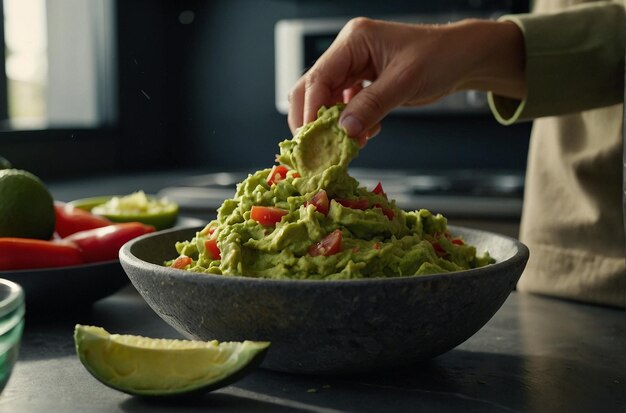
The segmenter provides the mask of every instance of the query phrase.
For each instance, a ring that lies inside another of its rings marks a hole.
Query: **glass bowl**
[[[3,390],[8,381],[18,356],[18,353],[24,325],[25,303],[23,290],[19,285],[11,281],[4,279],[0,279],[0,392]]]

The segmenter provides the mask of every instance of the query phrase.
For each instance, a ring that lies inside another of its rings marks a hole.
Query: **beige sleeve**
[[[493,114],[500,123],[507,125],[523,120],[573,113],[620,103],[624,98],[624,59],[626,47],[626,13],[623,4],[607,2],[599,2],[572,7],[557,13],[508,15],[501,18],[516,23],[524,34],[526,53],[527,98],[521,101],[488,93],[489,104]]]

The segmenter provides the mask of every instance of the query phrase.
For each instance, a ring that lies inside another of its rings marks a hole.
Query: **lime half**
[[[238,380],[254,369],[261,363],[270,344],[266,342],[247,341],[239,342],[198,341],[148,338],[140,336],[111,334],[101,327],[76,325],[74,335],[77,353],[82,363],[93,376],[107,386],[132,395],[145,396],[173,396],[192,392],[203,393],[226,386]]]
[[[114,196],[100,196],[94,197],[85,198],[74,200],[68,203],[74,207],[79,208],[86,211],[91,212],[92,209],[97,206],[105,203],[110,200]]]
[[[138,191],[129,195],[123,196],[95,197],[76,200],[69,203],[76,207],[87,210],[97,215],[103,216],[115,222],[128,222],[137,221],[145,224],[152,225],[158,230],[169,228],[175,225],[179,212],[179,207],[177,203],[170,201],[165,198],[158,198],[147,195],[142,191]]]

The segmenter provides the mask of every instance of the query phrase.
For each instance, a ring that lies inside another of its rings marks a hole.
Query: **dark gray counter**
[[[85,370],[74,353],[72,334],[75,323],[100,325],[112,332],[174,338],[180,336],[161,320],[130,287],[89,307],[70,314],[50,314],[28,317],[21,353],[13,375],[0,398],[0,411],[16,413],[29,412],[211,412],[307,411],[324,412],[393,412],[426,411],[451,412],[626,412],[626,320],[624,311],[514,293],[486,326],[462,345],[424,365],[410,366],[401,371],[377,371],[370,374],[347,377],[316,377],[285,374],[259,369],[234,385],[193,399],[154,402],[117,392],[99,383]]]

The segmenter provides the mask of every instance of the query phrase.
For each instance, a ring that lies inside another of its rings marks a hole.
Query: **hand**
[[[288,121],[291,131],[295,134],[297,128],[316,119],[318,109],[323,105],[329,106],[341,102],[347,103],[339,123],[350,137],[357,138],[362,145],[380,130],[380,122],[394,107],[425,105],[453,92],[472,89],[488,91],[515,98],[525,97],[524,56],[523,35],[515,23],[474,20],[466,20],[446,25],[416,25],[357,18],[346,24],[330,47],[295,85],[289,96],[290,103]],[[373,82],[367,87],[363,87],[363,81]]]

